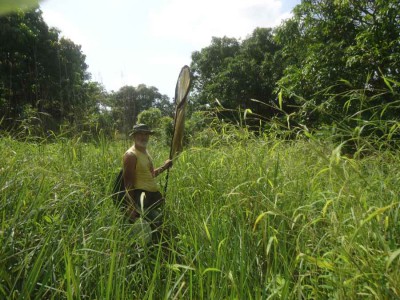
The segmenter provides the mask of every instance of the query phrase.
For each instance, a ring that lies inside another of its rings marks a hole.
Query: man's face
[[[149,140],[150,135],[147,133],[139,132],[135,134],[134,139],[136,145],[146,148]]]

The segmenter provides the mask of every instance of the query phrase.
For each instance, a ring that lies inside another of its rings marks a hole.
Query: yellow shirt
[[[136,159],[136,167],[134,179],[134,189],[141,189],[147,191],[154,192],[159,191],[159,189],[155,179],[151,171],[152,165],[152,161],[150,156],[147,152],[145,153],[133,148],[126,151],[135,155]]]

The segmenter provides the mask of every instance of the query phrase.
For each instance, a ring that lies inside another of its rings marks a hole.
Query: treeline
[[[51,116],[52,121],[57,124],[65,120],[72,122],[83,117],[83,113],[90,109],[94,109],[88,94],[91,88],[88,82],[89,76],[84,54],[81,52],[81,48],[70,40],[59,37],[59,33],[56,29],[48,27],[44,21],[40,9],[24,13],[20,11],[0,18],[0,106],[2,114],[2,126],[10,125],[13,121],[23,119],[35,111]]]
[[[400,4],[394,0],[303,0],[293,11],[293,16],[275,28],[257,28],[244,40],[226,37],[213,37],[210,45],[192,54],[193,89],[190,97],[189,116],[195,111],[208,111],[218,106],[218,118],[230,121],[238,119],[228,111],[242,112],[247,125],[261,124],[266,128],[279,119],[287,128],[305,128],[309,130],[326,126],[332,128],[355,128],[364,134],[398,134],[399,127],[400,37]],[[46,25],[39,9],[24,13],[20,12],[0,17],[0,90],[1,128],[8,128],[29,120],[40,123],[43,128],[54,130],[64,125],[86,130],[103,128],[109,132],[117,130],[126,134],[137,120],[139,113],[148,111],[148,116],[173,116],[171,99],[159,93],[157,88],[144,85],[122,87],[119,91],[107,93],[101,85],[91,81],[81,48],[68,39],[61,38],[57,30]],[[204,118],[195,113],[191,126],[196,129],[196,120],[204,124]],[[149,123],[155,118],[149,117]]]
[[[60,32],[54,28],[49,28],[43,19],[41,10],[37,8],[26,12],[21,11],[0,17],[0,128],[11,130],[24,127],[36,134],[52,131],[57,131],[62,127],[73,128],[76,132],[97,130],[102,129],[109,133],[117,130],[124,133],[128,133],[136,121],[139,113],[150,108],[158,108],[162,114],[172,116],[172,105],[166,95],[162,95],[155,87],[149,87],[143,84],[136,87],[126,86],[115,92],[107,93],[101,84],[91,81],[84,55],[80,46],[68,39],[60,37]]]
[[[192,54],[192,68],[195,78],[195,102],[204,107],[217,102],[226,108],[241,109],[268,121],[275,116],[280,116],[288,126],[306,126],[310,128],[319,128],[323,126],[365,126],[369,121],[373,129],[377,123],[395,127],[398,133],[400,74],[400,3],[394,0],[344,0],[340,1],[322,0],[304,0],[293,11],[293,17],[285,21],[277,28],[258,28],[244,41],[226,37],[212,39],[211,45]]]

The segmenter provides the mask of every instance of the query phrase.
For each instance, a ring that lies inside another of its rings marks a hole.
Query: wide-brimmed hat
[[[149,128],[150,127],[145,124],[137,124],[133,126],[133,129],[130,135],[141,132],[141,133],[154,134],[155,132]]]

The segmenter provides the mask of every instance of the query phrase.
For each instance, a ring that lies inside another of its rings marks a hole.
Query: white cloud
[[[275,0],[205,0],[201,1],[191,0],[171,0],[158,10],[151,13],[150,18],[150,29],[152,34],[160,38],[182,40],[191,43],[193,47],[201,47],[210,43],[212,36],[226,36],[238,38],[244,38],[252,32],[257,27],[272,27],[280,23],[283,17],[288,16],[283,14],[281,1]]]
[[[110,90],[115,90],[115,91],[122,87],[126,85],[135,86],[141,83],[142,82],[141,77],[136,74],[132,71],[122,71],[118,72],[117,71],[113,72],[109,72],[106,74],[98,74],[98,76],[100,80],[97,81],[102,82],[104,81],[107,82],[107,89]]]
[[[151,65],[155,67],[161,65],[166,65],[170,66],[181,65],[185,63],[188,63],[187,59],[191,57],[186,57],[182,55],[162,54],[160,52],[160,54],[153,56],[152,57],[149,61],[149,65]]]
[[[301,0],[153,0],[149,1],[131,0],[46,0],[41,3],[44,20],[51,26],[59,27],[63,35],[71,39],[77,44],[81,45],[93,79],[104,84],[107,90],[117,90],[125,84],[136,86],[141,83],[158,88],[161,93],[166,93],[172,96],[179,71],[184,64],[190,64],[192,52],[198,50],[210,44],[212,36],[221,37],[225,36],[244,39],[257,27],[273,27],[281,23],[282,19],[291,16],[286,10]]]
[[[84,52],[90,49],[90,39],[85,36],[80,28],[71,22],[60,13],[52,10],[53,9],[47,9],[42,11],[44,20],[49,26],[58,28],[61,32],[61,36],[63,36],[67,38],[72,39],[75,44],[82,45]]]

